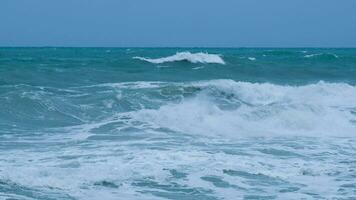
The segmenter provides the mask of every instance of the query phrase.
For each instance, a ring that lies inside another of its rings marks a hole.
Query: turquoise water
[[[214,49],[96,48],[0,48],[0,199],[262,199],[356,199],[356,49]]]

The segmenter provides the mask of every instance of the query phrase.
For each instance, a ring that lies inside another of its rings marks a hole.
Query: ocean
[[[42,200],[63,199],[135,199],[139,200],[154,199],[198,200],[233,199],[356,199],[356,49],[246,48],[49,48],[0,48],[0,199],[37,199]]]

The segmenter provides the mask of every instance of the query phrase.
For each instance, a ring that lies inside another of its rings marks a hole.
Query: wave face
[[[191,63],[210,63],[221,64],[225,64],[224,60],[218,55],[214,54],[202,53],[179,52],[174,55],[166,57],[154,59],[141,57],[134,57],[132,58],[137,59],[149,62],[155,64],[160,64],[170,62],[172,62],[187,61]]]
[[[356,50],[350,49],[186,49],[190,52],[208,52],[212,55],[222,55],[226,64],[212,63],[167,62],[154,65],[131,58],[138,55],[145,57],[161,57],[185,50],[179,49],[170,49],[36,48],[0,48],[0,199],[196,199],[351,199],[355,197],[356,117]]]

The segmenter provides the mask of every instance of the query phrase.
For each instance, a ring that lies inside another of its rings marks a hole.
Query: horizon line
[[[322,47],[314,46],[316,47],[309,46],[311,47],[305,46],[282,46],[278,47],[274,46],[247,46],[249,47],[237,46],[196,46],[58,46],[54,45],[32,46],[26,46],[18,45],[20,46],[14,45],[16,46],[0,46],[0,48],[167,48],[165,49],[172,48],[182,48],[180,49],[187,48],[196,49],[200,48],[215,49],[245,49],[251,48],[262,49],[276,48],[293,49],[351,49],[356,48],[356,46],[352,47],[334,46],[326,47]]]

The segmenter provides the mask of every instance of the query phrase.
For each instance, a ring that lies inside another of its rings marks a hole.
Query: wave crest
[[[184,52],[179,52],[174,55],[171,56],[154,59],[150,58],[140,57],[137,56],[132,58],[141,60],[155,64],[160,64],[168,62],[172,62],[187,61],[193,63],[202,63],[207,64],[205,63],[220,64],[225,64],[225,62],[219,55],[215,54],[201,53],[203,52],[198,53]]]
[[[72,125],[74,120],[85,122],[90,120],[92,123],[75,126],[73,130],[80,130],[80,137],[86,137],[84,133],[94,133],[102,128],[114,132],[134,128],[149,134],[169,130],[174,132],[192,135],[214,136],[231,138],[243,136],[286,136],[290,135],[315,136],[356,136],[356,86],[343,83],[332,83],[320,82],[313,84],[295,86],[266,83],[237,82],[233,80],[222,79],[215,80],[192,82],[152,82],[146,81],[110,83],[82,87],[72,88],[73,92],[68,91],[64,94],[69,98],[68,102],[76,102],[81,101],[88,102],[90,106],[85,107],[84,111],[75,104],[68,104],[68,108],[62,109],[62,100],[58,101],[63,94],[52,98],[53,93],[40,90],[35,93],[42,92],[39,97],[32,98],[32,93],[26,96],[32,104],[35,109],[41,109],[44,116],[55,116],[56,119],[60,118],[64,124]],[[0,120],[17,119],[15,115],[0,116]],[[32,110],[25,109],[21,116],[31,116]],[[86,117],[85,113],[96,113],[92,116]],[[104,95],[85,95],[93,92]],[[41,108],[49,104],[48,111]],[[69,109],[75,111],[69,113]]]
[[[191,86],[199,88],[197,95],[189,98],[185,98],[178,103],[169,103],[160,107],[159,109],[144,109],[131,113],[132,119],[150,124],[154,127],[162,127],[171,129],[179,132],[208,135],[242,136],[251,135],[296,135],[319,136],[323,135],[336,136],[347,136],[354,135],[356,128],[355,102],[356,96],[356,87],[345,84],[320,82],[316,84],[301,86],[285,86],[266,83],[261,84],[244,82],[237,82],[230,80],[216,80],[214,81],[201,82],[190,83]]]

